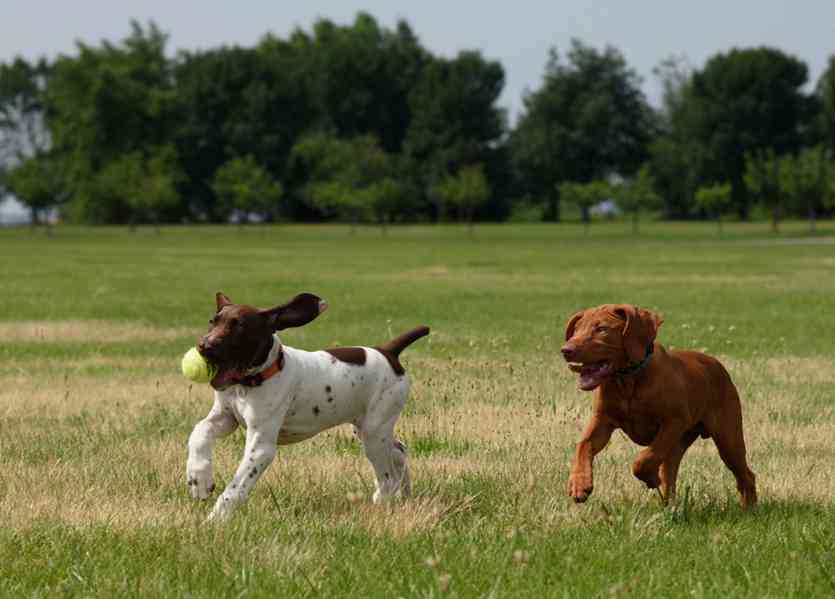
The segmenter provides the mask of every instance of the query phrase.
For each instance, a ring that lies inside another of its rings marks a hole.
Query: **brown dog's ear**
[[[582,318],[585,312],[583,311],[575,314],[570,318],[566,326],[565,335],[565,341],[569,341],[573,337],[576,325]]]
[[[216,293],[216,311],[220,311],[224,307],[233,303],[224,293],[220,291]]]
[[[614,310],[615,315],[625,320],[626,324],[622,332],[624,348],[630,363],[639,363],[645,358],[647,349],[655,340],[659,326],[664,322],[652,312],[633,305],[619,305]]]
[[[287,328],[303,326],[316,318],[320,314],[327,309],[327,303],[317,296],[309,293],[301,293],[287,303],[267,310],[259,311],[262,315],[266,317],[269,325],[273,331],[283,330]]]

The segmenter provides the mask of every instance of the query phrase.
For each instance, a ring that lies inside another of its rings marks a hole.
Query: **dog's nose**
[[[574,346],[569,344],[565,344],[560,350],[566,360],[570,361],[575,356],[576,350]]]
[[[204,337],[199,340],[197,346],[198,352],[202,354],[211,350],[212,346],[211,342]]]

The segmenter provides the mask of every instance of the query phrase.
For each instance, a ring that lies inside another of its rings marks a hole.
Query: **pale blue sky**
[[[76,38],[93,44],[102,39],[117,40],[129,33],[129,18],[154,19],[170,36],[171,50],[205,48],[225,44],[252,45],[268,30],[283,36],[297,26],[307,29],[319,15],[344,23],[351,21],[359,9],[373,14],[384,26],[392,26],[399,17],[407,19],[426,47],[439,54],[451,55],[462,49],[480,48],[487,57],[500,60],[506,69],[507,83],[501,101],[514,115],[520,107],[523,89],[538,86],[550,45],[565,49],[573,36],[599,47],[608,43],[618,47],[645,80],[644,89],[652,102],[658,100],[658,86],[651,69],[662,59],[673,54],[687,56],[691,63],[700,67],[711,54],[735,46],[772,45],[807,61],[813,81],[822,73],[829,55],[835,53],[835,3],[830,0],[807,1],[747,0],[702,0],[698,2],[647,0],[532,1],[518,0],[512,2],[415,0],[409,3],[401,0],[323,0],[316,2],[277,1],[147,0],[140,2],[89,0],[0,0],[0,60],[7,60],[17,54],[33,57],[73,52]]]

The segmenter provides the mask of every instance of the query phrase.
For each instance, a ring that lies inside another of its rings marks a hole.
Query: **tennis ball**
[[[212,380],[217,373],[217,367],[209,363],[198,351],[194,346],[185,353],[182,359],[181,366],[182,372],[185,377],[193,382],[201,384],[208,383]]]

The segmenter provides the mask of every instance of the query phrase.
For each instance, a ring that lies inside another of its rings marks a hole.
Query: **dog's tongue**
[[[608,363],[599,364],[583,365],[580,372],[579,386],[581,390],[589,391],[594,389],[602,383],[604,379],[608,376],[610,368]]]

